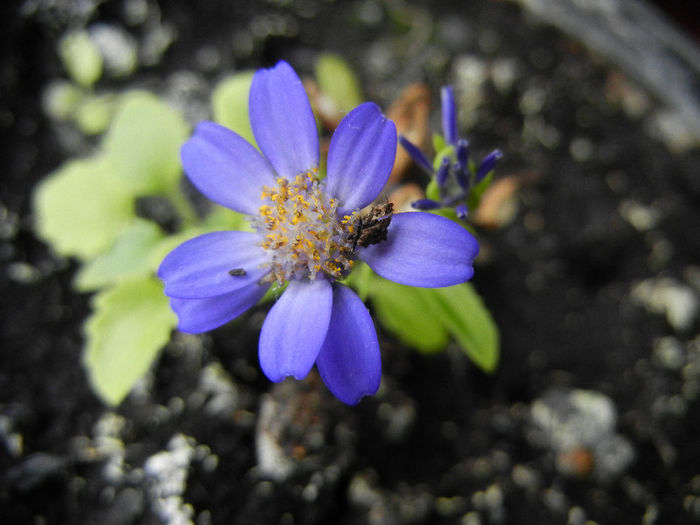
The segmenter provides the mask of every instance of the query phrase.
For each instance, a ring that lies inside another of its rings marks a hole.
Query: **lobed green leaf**
[[[155,277],[142,277],[124,281],[96,295],[93,300],[94,312],[87,320],[84,326],[86,341],[83,359],[91,385],[98,396],[110,405],[118,405],[130,391],[138,380],[144,376],[162,348],[168,342],[172,330],[176,325],[176,317],[170,308],[161,283]]]
[[[341,113],[346,113],[362,103],[363,101],[362,92],[359,81],[353,70],[347,62],[339,56],[331,53],[322,53],[317,60],[315,64],[315,75],[322,93],[330,99]]]
[[[212,208],[205,218],[201,221],[200,226],[203,229],[209,231],[231,230],[252,231],[252,229],[246,215],[235,211],[220,205],[214,204]]]
[[[115,99],[114,95],[107,95],[97,96],[86,94],[76,108],[73,116],[76,124],[80,130],[87,135],[96,135],[105,131],[109,125],[114,111]]]
[[[111,250],[98,256],[81,267],[76,276],[74,282],[75,288],[80,291],[93,291],[121,280],[138,276],[144,276],[153,272],[150,262],[149,255],[165,236],[161,229],[153,222],[137,218],[122,234],[116,241]]]
[[[52,118],[61,121],[65,121],[71,119],[86,95],[85,91],[78,86],[71,82],[66,80],[56,80],[49,83],[42,93],[42,106],[47,115]]]
[[[76,83],[84,87],[91,87],[100,77],[102,73],[103,62],[102,57],[98,49],[92,41],[86,31],[77,30],[69,33],[64,36],[59,43],[59,55],[68,74]]]
[[[493,181],[494,175],[494,171],[492,170],[477,184],[472,188],[469,194],[468,199],[468,206],[470,210],[476,210],[481,201],[483,195]]]
[[[250,88],[254,73],[247,71],[232,75],[224,79],[217,84],[212,94],[212,107],[214,119],[218,123],[234,131],[253,145],[256,145],[249,119],[248,104]]]
[[[449,146],[445,140],[443,136],[437,133],[433,133],[432,138],[433,151],[438,152],[442,152],[445,148]],[[439,163],[435,166],[438,167]]]
[[[168,106],[153,94],[138,91],[129,93],[123,96],[108,132],[103,142],[104,148],[122,182],[130,188],[135,195],[144,195],[160,193],[167,193],[176,187],[181,177],[180,148],[189,135],[189,128],[181,114]]]
[[[114,175],[110,162],[103,155],[67,163],[39,183],[33,195],[33,205],[36,223],[35,228],[39,237],[51,244],[57,253],[66,256],[76,256],[83,259],[89,259],[106,250],[113,244],[124,228],[134,217],[133,197],[124,187],[120,179]]]

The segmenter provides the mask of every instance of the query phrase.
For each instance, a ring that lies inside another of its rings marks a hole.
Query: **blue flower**
[[[421,199],[412,203],[413,208],[424,210],[432,210],[447,207],[453,207],[458,218],[465,220],[468,214],[467,202],[471,190],[483,180],[494,168],[497,161],[503,156],[500,150],[494,150],[481,161],[478,167],[470,162],[469,144],[467,140],[459,138],[457,128],[457,114],[453,91],[450,86],[444,86],[441,90],[441,99],[443,138],[447,146],[444,151],[438,153],[439,164],[436,169],[426,155],[415,145],[403,136],[399,136],[399,141],[416,163],[435,179],[440,199]]]
[[[376,393],[381,379],[381,362],[376,332],[366,306],[350,288],[338,282],[350,272],[357,258],[365,262],[379,275],[402,284],[425,287],[449,286],[468,280],[473,274],[472,263],[479,245],[469,232],[443,217],[421,212],[392,214],[391,204],[380,204],[363,213],[384,187],[394,162],[397,138],[394,124],[385,118],[374,103],[360,104],[343,119],[332,138],[327,159],[327,177],[322,181],[318,179],[319,143],[315,120],[301,81],[287,63],[281,61],[273,68],[255,72],[249,100],[250,123],[260,151],[233,132],[212,122],[201,122],[180,152],[186,174],[196,187],[212,201],[249,215],[254,232],[230,231],[211,232],[185,242],[166,256],[158,271],[179,320],[179,329],[193,334],[211,330],[233,319],[257,303],[272,283],[288,282],[288,286],[268,314],[261,331],[258,354],[262,371],[275,383],[290,375],[301,380],[316,364],[324,382],[335,396],[347,404],[356,404],[362,396]]]

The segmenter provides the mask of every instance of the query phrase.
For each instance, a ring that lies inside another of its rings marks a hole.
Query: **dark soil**
[[[16,7],[3,7],[0,127],[3,174],[0,180],[0,335],[0,506],[3,523],[179,523],[216,524],[587,523],[683,524],[700,522],[700,347],[698,309],[700,289],[700,153],[696,147],[674,152],[650,130],[660,108],[641,85],[632,85],[619,70],[509,3],[487,1],[410,4],[390,15],[387,1],[163,2],[161,20],[177,27],[178,37],[160,61],[123,80],[105,80],[99,88],[117,89],[144,85],[165,95],[177,82],[174,72],[192,70],[207,90],[228,71],[288,60],[304,76],[320,51],[336,51],[348,59],[362,77],[367,97],[386,108],[408,83],[424,80],[435,92],[448,81],[462,94],[476,83],[483,94],[461,125],[479,155],[498,147],[506,153],[497,175],[522,177],[518,214],[508,225],[480,234],[483,255],[473,281],[501,328],[501,367],[490,377],[478,371],[455,345],[436,355],[420,355],[380,331],[384,371],[380,393],[348,408],[330,396],[314,373],[305,381],[272,385],[257,365],[257,339],[266,308],[258,308],[202,338],[176,334],[151,374],[116,410],[103,406],[90,391],[81,364],[81,324],[89,311],[89,298],[70,289],[76,263],[59,259],[33,235],[30,203],[32,187],[67,158],[89,150],[91,140],[61,141],[64,128],[43,115],[39,99],[46,83],[62,74],[55,43],[71,24],[101,21],[124,26],[124,2],[106,2],[87,18],[74,8],[44,8],[20,16]],[[205,45],[218,51],[218,62],[204,66],[200,52]],[[499,84],[496,65],[514,73],[512,83]],[[483,65],[480,80],[468,82],[469,64]],[[146,38],[144,26],[126,28],[138,38]]]

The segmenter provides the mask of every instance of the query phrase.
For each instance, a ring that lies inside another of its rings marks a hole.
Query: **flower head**
[[[445,149],[437,152],[436,167],[420,149],[403,136],[399,137],[400,143],[418,165],[433,177],[437,186],[439,199],[421,199],[412,203],[414,208],[422,210],[432,210],[442,208],[454,208],[457,217],[463,220],[468,216],[468,198],[472,189],[481,182],[491,172],[502,155],[501,151],[496,149],[488,155],[477,166],[470,160],[469,141],[459,138],[457,128],[457,113],[452,86],[444,86],[441,90],[442,124]]]
[[[319,145],[315,121],[301,81],[287,63],[279,62],[275,67],[256,72],[250,91],[249,117],[260,152],[236,133],[211,122],[200,123],[181,150],[185,173],[201,192],[217,203],[248,215],[254,232],[224,231],[207,233],[183,243],[166,256],[158,271],[179,320],[179,329],[193,334],[211,330],[237,317],[256,303],[274,281],[289,284],[263,323],[259,344],[260,366],[268,378],[276,382],[290,375],[301,380],[316,363],[322,379],[335,396],[347,404],[356,404],[362,396],[375,393],[381,380],[381,363],[376,332],[367,308],[352,290],[337,281],[348,275],[357,259],[364,261],[381,276],[403,284],[426,287],[448,286],[468,280],[473,274],[472,262],[479,248],[475,239],[462,227],[442,217],[420,212],[392,214],[391,204],[380,204],[363,213],[383,189],[393,165],[396,149],[396,126],[384,117],[375,104],[365,103],[352,110],[339,125],[330,143],[325,180],[318,177]]]

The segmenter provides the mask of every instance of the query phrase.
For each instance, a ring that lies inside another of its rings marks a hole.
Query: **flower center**
[[[313,281],[321,272],[334,279],[342,278],[351,270],[355,259],[354,250],[357,242],[353,236],[358,218],[358,211],[339,218],[337,214],[337,200],[324,195],[319,183],[314,177],[314,171],[298,174],[292,182],[282,177],[277,179],[277,187],[264,187],[261,196],[263,203],[259,209],[259,215],[251,218],[251,224],[262,237],[260,245],[271,253],[270,272],[263,280],[283,282],[291,279],[305,277]]]

